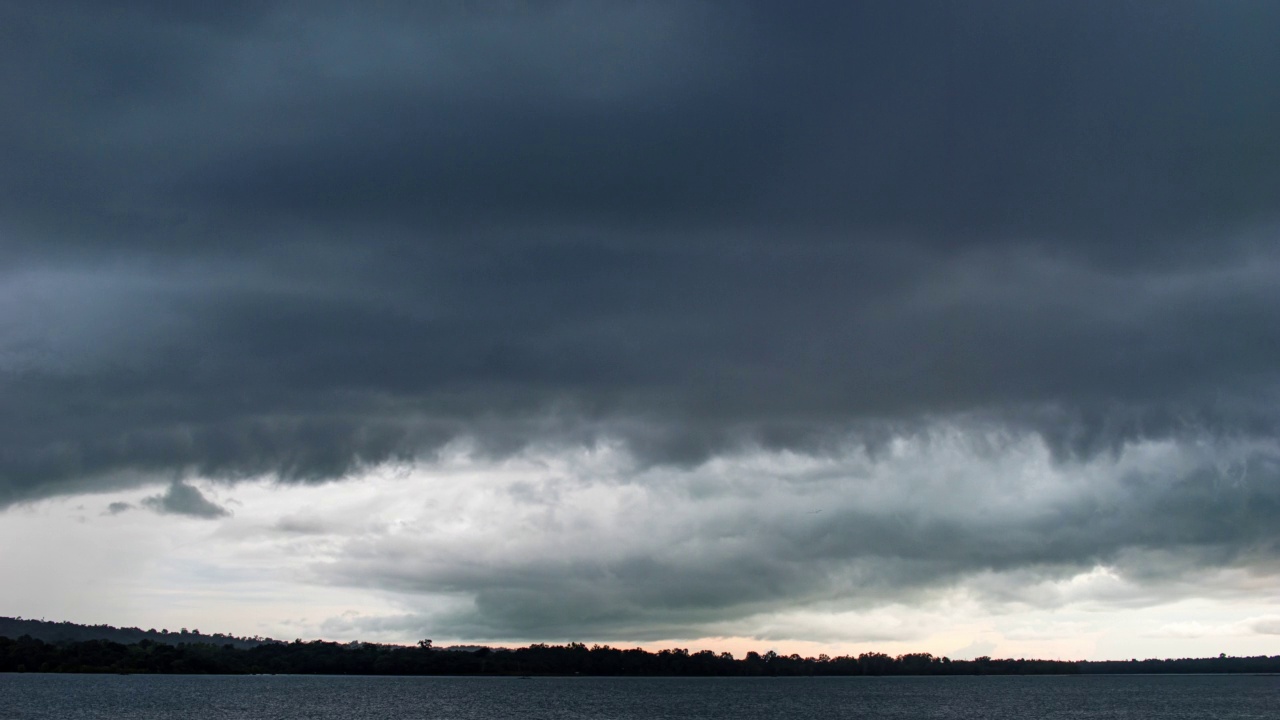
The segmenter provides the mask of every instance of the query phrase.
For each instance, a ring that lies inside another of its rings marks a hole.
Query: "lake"
[[[789,718],[968,718],[1026,720],[1041,718],[1167,718],[1224,719],[1280,717],[1280,676],[1217,675],[1117,676],[761,678],[552,678],[442,677],[64,675],[60,674],[0,674],[0,718],[6,720],[128,718],[259,718],[276,720],[379,719],[569,719],[658,720],[665,718],[695,718],[743,720]]]

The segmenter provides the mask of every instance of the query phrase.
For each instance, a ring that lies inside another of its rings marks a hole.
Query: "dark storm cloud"
[[[0,504],[179,471],[222,477],[333,478],[385,460],[415,458],[462,434],[499,453],[536,441],[578,443],[619,436],[650,461],[694,462],[741,443],[812,449],[837,436],[958,413],[980,413],[1039,429],[1066,456],[1114,448],[1119,439],[1196,432],[1272,434],[1279,349],[1277,220],[1279,9],[1267,3],[1170,3],[754,4],[548,2],[424,10],[405,2],[359,11],[333,4],[58,3],[6,4],[0,26],[7,112],[0,122],[0,258]]]

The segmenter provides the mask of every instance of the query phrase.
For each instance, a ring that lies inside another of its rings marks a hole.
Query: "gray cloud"
[[[229,515],[229,511],[206,498],[197,488],[184,482],[174,481],[161,495],[149,496],[142,500],[142,505],[162,514],[175,514],[207,519],[212,519]]]
[[[850,5],[556,2],[443,9],[393,2],[356,14],[336,3],[128,3],[109,10],[71,0],[0,9],[1,86],[10,107],[0,125],[0,505],[173,478],[335,480],[387,462],[428,463],[459,437],[495,458],[533,447],[594,448],[620,441],[639,465],[689,469],[756,448],[827,458],[853,444],[874,455],[939,423],[1043,438],[1056,464],[1088,463],[1152,441],[1224,449],[1276,437],[1280,358],[1279,135],[1279,7],[1202,1]],[[1081,499],[1033,522],[999,525],[827,509],[800,528],[738,538],[698,561],[646,549],[606,567],[627,578],[685,577],[679,586],[597,584],[544,558],[527,585],[481,587],[492,579],[439,576],[476,597],[475,628],[543,628],[571,621],[552,587],[557,576],[599,604],[598,626],[655,628],[677,614],[695,623],[729,602],[768,608],[789,592],[817,600],[855,581],[867,592],[991,568],[1074,567],[1128,548],[1213,547],[1221,564],[1275,551],[1259,514],[1274,505],[1275,469],[1262,458],[1248,463],[1250,501],[1239,509],[1211,492],[1227,455],[1204,458],[1157,492],[1135,484],[1128,504],[1095,508]],[[149,502],[153,509],[219,510],[181,482]],[[1149,524],[1159,512],[1185,524]]]
[[[359,535],[316,571],[329,582],[378,588],[412,598],[407,604],[437,609],[395,620],[421,632],[501,640],[590,637],[642,639],[748,634],[768,636],[767,621],[781,613],[866,611],[894,603],[918,604],[958,590],[987,608],[1080,605],[1146,607],[1177,597],[1228,597],[1257,591],[1205,579],[1232,567],[1274,578],[1279,536],[1271,519],[1280,506],[1280,458],[1274,445],[1144,442],[1126,445],[1118,455],[1055,463],[1048,448],[1033,434],[984,441],[981,435],[936,429],[930,434],[899,438],[883,455],[854,451],[828,458],[782,454],[728,457],[683,472],[627,471],[623,465],[510,470],[471,489],[487,499],[484,508],[443,498],[421,506],[398,504],[396,529]],[[819,640],[841,628],[792,626],[786,632]],[[857,637],[873,636],[871,628],[858,628]],[[369,630],[387,630],[376,617]]]

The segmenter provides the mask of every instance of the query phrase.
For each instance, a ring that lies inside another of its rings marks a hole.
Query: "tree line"
[[[677,648],[656,652],[577,643],[562,645],[536,644],[516,649],[455,650],[434,648],[428,640],[415,647],[366,643],[307,642],[265,643],[250,647],[202,642],[170,644],[147,640],[126,644],[104,639],[53,643],[27,636],[16,638],[0,637],[0,672],[207,674],[475,675],[710,676],[1005,675],[1135,673],[1280,673],[1280,656],[1081,662],[1076,661],[978,658],[971,660],[954,660],[925,653],[891,656],[881,653],[818,658],[752,652],[741,658],[709,651],[693,652]]]

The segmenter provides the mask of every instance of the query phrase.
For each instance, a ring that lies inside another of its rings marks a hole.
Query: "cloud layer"
[[[221,476],[337,477],[362,465],[417,456],[462,433],[504,449],[552,434],[622,437],[658,461],[698,461],[745,438],[788,447],[869,421],[992,409],[1013,422],[1051,410],[1044,435],[1067,450],[1092,451],[1125,436],[1164,435],[1188,421],[1270,434],[1277,362],[1276,134],[1276,12],[1266,5],[988,4],[981,8],[785,9],[761,2],[730,10],[690,2],[604,8],[579,1],[441,12],[392,3],[356,16],[336,6],[269,3],[212,10],[134,3],[110,14],[86,3],[6,9],[6,89],[18,111],[5,118],[4,253],[0,355],[5,407],[0,503],[74,489],[87,478],[179,471]]]
[[[449,445],[432,465],[389,467],[339,483],[285,485],[259,480],[226,487],[205,481],[184,486],[207,504],[237,509],[204,523],[178,512],[120,515],[131,509],[182,499],[183,490],[123,489],[95,499],[64,497],[9,509],[3,533],[41,547],[44,563],[25,571],[16,553],[0,567],[30,580],[5,594],[8,605],[89,620],[117,615],[131,622],[212,625],[249,634],[411,642],[426,636],[447,642],[591,641],[693,645],[737,652],[768,647],[811,654],[874,650],[1079,657],[1259,653],[1274,633],[1280,580],[1274,523],[1280,450],[1273,441],[1140,441],[1086,460],[1059,460],[1037,434],[941,424],[872,448],[851,442],[823,456],[781,450],[732,453],[684,470],[647,465],[618,444],[593,448],[531,447],[497,461],[462,442]],[[103,587],[90,603],[39,593],[83,560],[87,542],[96,557],[75,575]]]
[[[635,468],[598,501],[640,503],[611,529],[520,526],[525,550],[463,567],[438,566],[406,545],[373,543],[341,572],[394,588],[453,588],[475,606],[450,620],[480,636],[583,628],[645,636],[852,594],[893,596],[989,571],[1061,577],[1104,563],[1155,567],[1271,567],[1275,549],[1277,391],[1280,387],[1280,142],[1279,7],[1267,3],[991,2],[978,6],[664,2],[489,4],[443,9],[393,2],[359,13],[335,3],[96,4],[62,0],[0,9],[0,84],[11,107],[0,129],[0,508],[44,497],[169,483],[145,504],[158,511],[216,518],[226,512],[189,483],[192,479],[330,481],[396,465],[435,467],[459,441],[495,462],[552,447],[569,454],[615,447]],[[796,467],[710,469],[753,455],[795,457]],[[822,488],[820,505],[768,497],[769,476],[783,489]],[[937,466],[936,476],[892,465],[902,442]],[[946,454],[947,438],[1006,438],[958,459]],[[820,477],[808,486],[795,475],[808,463]],[[496,498],[519,518],[517,493]]]
[[[423,598],[449,599],[436,614],[404,619],[423,631],[477,638],[626,637],[645,639],[750,634],[789,611],[816,614],[863,611],[895,603],[925,603],[956,591],[988,608],[1035,606],[1042,609],[1092,602],[1104,606],[1161,604],[1173,597],[1215,597],[1248,592],[1235,583],[1195,589],[1204,578],[1233,568],[1275,579],[1278,534],[1270,520],[1279,508],[1280,449],[1273,443],[1240,442],[1225,449],[1232,463],[1223,467],[1221,449],[1149,441],[1127,445],[1119,454],[1060,464],[1036,435],[974,434],[940,426],[927,433],[896,439],[878,453],[854,448],[826,457],[760,452],[716,460],[684,472],[642,470],[617,449],[576,456],[527,456],[499,467],[454,462],[409,501],[395,503],[395,521],[353,534],[344,511],[290,518],[278,531],[333,532],[350,540],[320,571],[327,582],[376,587]],[[811,616],[798,636],[814,640],[820,621]]]

